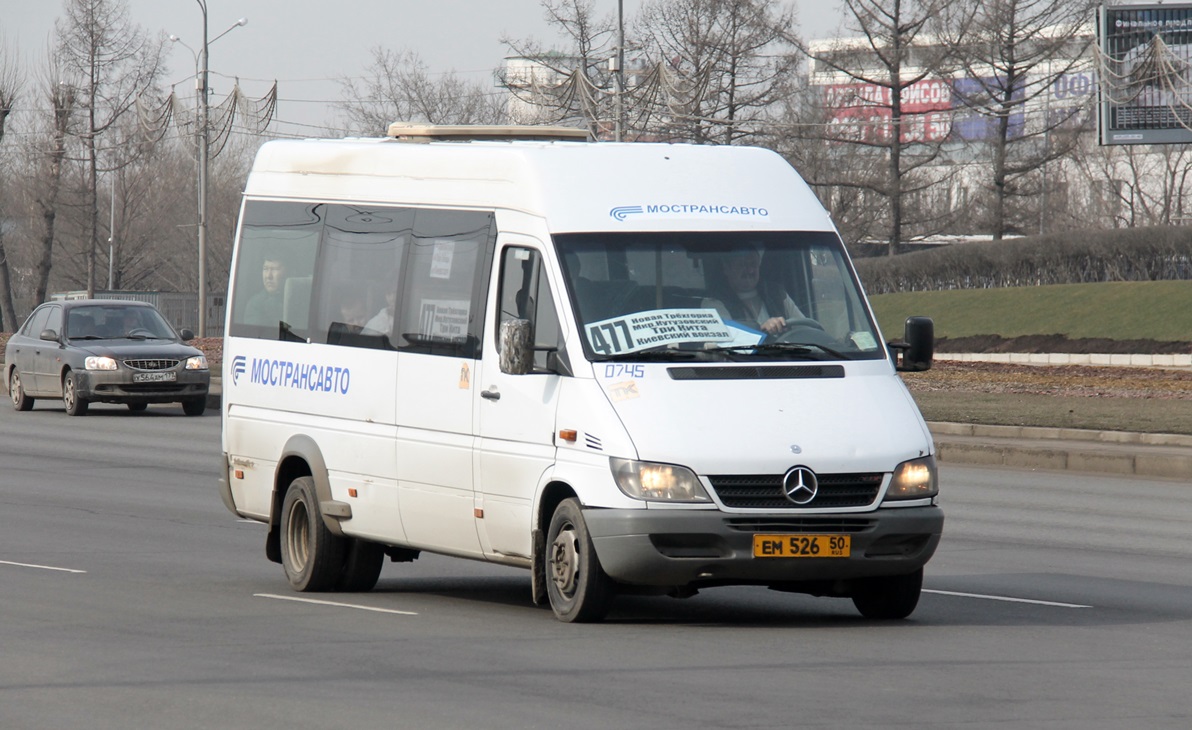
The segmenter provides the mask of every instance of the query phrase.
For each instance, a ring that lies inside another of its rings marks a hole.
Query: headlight
[[[653,501],[710,502],[709,497],[694,473],[685,467],[674,465],[644,462],[615,458],[610,458],[610,466],[615,480],[621,491],[632,498]]]
[[[117,364],[113,358],[104,356],[90,356],[85,358],[85,370],[117,370]]]
[[[190,357],[186,360],[185,369],[188,370],[204,370],[208,369],[208,364],[204,355]]]
[[[885,500],[900,500],[919,499],[933,497],[938,494],[938,480],[936,464],[933,455],[905,462],[896,467]]]

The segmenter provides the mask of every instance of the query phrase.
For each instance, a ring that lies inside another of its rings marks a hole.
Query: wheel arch
[[[571,485],[564,481],[555,479],[546,483],[540,491],[533,516],[532,533],[532,559],[531,563],[532,585],[532,600],[535,605],[543,605],[547,602],[546,575],[544,556],[546,549],[546,536],[549,525],[555,511],[560,503],[569,498],[579,497]]]
[[[293,480],[307,475],[313,479],[318,500],[323,502],[332,500],[330,483],[325,460],[317,443],[308,435],[294,435],[286,442],[276,467],[271,502],[270,524],[272,529],[278,528],[280,523],[281,507],[286,491]],[[334,535],[342,535],[342,530],[338,520],[323,516],[323,522]]]

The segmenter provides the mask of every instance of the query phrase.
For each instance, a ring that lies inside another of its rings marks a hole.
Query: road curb
[[[1134,476],[1192,481],[1192,436],[1173,434],[1154,434],[1054,428],[1042,428],[937,422],[928,424],[934,438],[938,458],[944,463],[949,463]]]

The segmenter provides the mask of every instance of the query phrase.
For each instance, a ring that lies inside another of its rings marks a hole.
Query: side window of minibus
[[[236,274],[233,282],[231,335],[266,339],[304,342],[308,339],[314,264],[326,206],[322,204],[267,201],[249,201],[246,205],[236,261]]]
[[[480,336],[483,330],[483,303],[486,293],[485,278],[482,274],[488,270],[495,230],[492,214],[478,211],[420,210],[416,211],[414,231],[405,260],[394,331],[394,343],[400,351],[478,359],[480,355]]]
[[[547,350],[559,348],[560,328],[550,284],[547,280],[540,253],[533,249],[521,247],[507,247],[502,251],[499,302],[499,322],[495,329],[498,353],[500,349],[499,331],[501,323],[514,319],[530,320],[535,352],[534,359],[535,370],[546,370]]]
[[[316,270],[311,340],[335,345],[381,349],[393,349],[393,324],[401,272],[401,261],[413,230],[415,210],[360,204],[329,204]]]

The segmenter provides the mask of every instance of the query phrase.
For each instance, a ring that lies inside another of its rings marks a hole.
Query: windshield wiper
[[[81,335],[69,336],[68,339],[73,340],[94,340],[107,339],[98,335],[90,334],[86,335]]]
[[[709,352],[741,352],[764,353],[811,354],[813,349],[817,349],[837,359],[844,360],[852,359],[833,348],[815,343],[791,343],[779,342],[777,343],[760,343],[752,345],[736,345],[711,348]]]
[[[664,345],[658,347],[609,355],[602,358],[600,362],[618,361],[649,360],[653,359],[672,360],[689,360],[701,358],[707,350],[687,350],[671,348]]]

